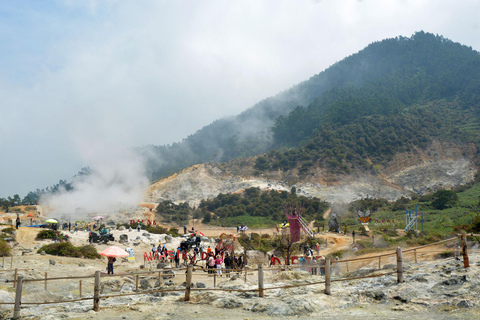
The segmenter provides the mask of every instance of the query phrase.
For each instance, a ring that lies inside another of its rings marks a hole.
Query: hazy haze
[[[179,141],[216,119],[239,113],[259,101],[308,78],[372,42],[401,35],[407,37],[420,30],[440,35],[480,50],[480,2],[474,1],[262,1],[59,1],[4,1],[0,7],[0,161],[0,198],[18,193],[22,198],[29,191],[55,184],[61,179],[70,179],[81,167],[90,166],[102,172],[99,181],[120,175],[129,181],[131,172],[142,173],[134,156],[128,155],[124,163],[125,148],[150,144],[167,144]],[[140,189],[147,183],[141,176],[133,184]]]

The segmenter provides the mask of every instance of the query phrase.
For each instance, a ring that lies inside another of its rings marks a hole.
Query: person
[[[116,260],[116,258],[114,257],[109,256],[108,258],[108,262],[107,266],[108,274],[114,274],[113,269],[113,264]]]
[[[154,260],[155,258],[156,248],[155,244],[152,244],[152,254]]]
[[[353,229],[352,233],[353,243],[355,243],[355,232]]]
[[[31,217],[30,222],[31,227],[33,224],[33,217]]]
[[[460,254],[461,248],[460,244],[457,244],[456,246],[455,255],[455,259],[456,261],[460,261]]]
[[[183,228],[184,230],[184,234],[188,233],[187,232],[187,228],[184,224]]]
[[[54,234],[54,241],[56,244],[58,240],[58,236],[56,232]]]
[[[215,261],[215,263],[217,271],[217,276],[222,276],[222,266],[223,260],[222,260],[220,255],[217,255]]]
[[[76,222],[74,225],[74,232],[77,232],[78,230],[78,226]]]
[[[200,258],[202,258],[203,254],[204,247],[202,246],[204,245],[200,245],[199,248]]]
[[[137,231],[140,232],[141,228],[140,223],[138,223],[137,226]]]
[[[334,266],[334,272],[335,276],[339,276],[340,275],[341,267],[340,263],[335,263]],[[337,257],[336,256],[335,261],[339,261],[339,257]]]
[[[240,226],[237,226],[236,228],[237,230],[237,234],[239,232]]]
[[[177,248],[177,252],[176,250],[174,261],[175,261],[175,268],[178,268],[180,259],[179,256],[180,252]]]
[[[224,261],[226,272],[226,277],[230,278],[230,270],[232,267],[232,259],[228,253],[227,252]]]
[[[302,255],[304,254],[300,255],[299,264],[300,265],[300,269],[301,271],[305,271],[306,270],[305,266],[307,263],[307,261],[304,255]]]
[[[212,252],[210,252],[208,260],[208,273],[210,273],[210,274],[214,272],[213,270],[215,267],[215,260],[214,256]]]
[[[207,249],[207,254],[209,254],[209,256],[212,251],[211,247],[209,245]]]
[[[320,275],[324,276],[325,274],[325,259],[323,256],[319,258],[320,274]]]
[[[195,233],[195,230],[193,226],[192,227],[191,232],[194,233]]]
[[[312,275],[317,275],[317,262],[315,257],[312,257],[311,264],[312,266],[311,271]]]
[[[71,230],[71,222],[68,223],[68,229],[70,233]]]
[[[20,219],[17,213],[16,224],[16,229],[18,229],[20,225],[21,221],[20,223]]]
[[[318,256],[320,251],[320,247],[319,243],[316,243],[315,247],[316,255]]]

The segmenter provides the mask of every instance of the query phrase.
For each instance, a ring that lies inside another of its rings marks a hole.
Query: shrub
[[[10,256],[11,254],[11,249],[6,240],[0,239],[0,255],[5,256]]]
[[[69,242],[62,242],[60,243],[55,243],[42,246],[37,252],[39,253],[44,251],[48,254],[52,255],[69,257],[86,258],[90,259],[101,258],[96,249],[96,248],[90,245],[87,245],[79,247],[73,245]]]
[[[13,235],[16,229],[12,227],[7,227],[9,228],[5,228],[0,231],[4,233],[6,234]]]
[[[59,231],[55,231],[50,229],[43,229],[37,234],[36,238],[37,240],[46,239],[54,239],[56,233],[59,240],[64,238],[63,234]]]
[[[445,259],[450,257],[454,257],[454,252],[448,251],[444,251],[446,252],[442,252],[435,255],[434,258],[439,259]]]

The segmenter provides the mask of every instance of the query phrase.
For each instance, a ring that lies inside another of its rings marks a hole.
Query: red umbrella
[[[121,248],[116,246],[112,246],[108,248],[99,253],[101,255],[109,257],[125,257],[130,256],[128,255],[130,254]]]
[[[33,213],[32,215],[31,213],[26,216],[28,217],[33,217]]]

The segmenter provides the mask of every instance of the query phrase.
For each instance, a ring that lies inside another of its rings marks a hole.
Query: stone
[[[121,234],[119,237],[119,242],[128,242],[128,235],[126,234]]]
[[[140,287],[145,290],[151,288],[151,286],[148,281],[148,280],[144,278],[145,279],[141,279],[140,282]]]
[[[193,288],[195,288],[195,283],[192,282],[190,287]],[[183,286],[185,289],[186,285],[186,282],[184,282],[180,285]]]
[[[196,282],[196,287],[199,288],[206,288],[206,284],[202,282]]]
[[[222,298],[224,299],[220,299],[215,302],[216,307],[230,309],[239,308],[243,307],[243,303],[240,302],[235,299],[231,298]]]
[[[55,265],[56,263],[53,259],[49,259],[50,266],[51,265]]]
[[[148,239],[151,235],[149,233],[145,232],[141,234],[143,235],[141,236],[148,237]]]
[[[164,262],[158,262],[156,268],[159,269],[163,269],[168,265]]]
[[[120,225],[119,230],[123,230],[121,231],[126,230],[126,227],[125,226],[121,226]]]
[[[79,263],[78,266],[81,267],[85,267],[85,264],[82,262],[83,263]]]
[[[136,288],[135,285],[134,285],[130,283],[124,283],[121,288],[120,292],[124,293],[125,292],[131,292],[135,291]]]
[[[46,252],[45,251],[41,251],[40,255],[41,254],[42,255],[46,255]]]
[[[133,245],[136,246],[140,245],[140,243],[138,242],[134,242]]]
[[[173,239],[174,238],[170,235],[166,235],[165,238],[165,242],[167,243],[171,243]]]
[[[383,291],[379,290],[374,290],[372,291],[367,291],[363,292],[363,296],[364,295],[378,301],[385,300],[387,297],[385,293]]]
[[[385,270],[388,269],[396,269],[397,265],[395,264],[386,264],[381,268]]]

